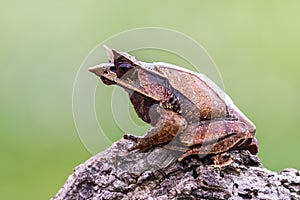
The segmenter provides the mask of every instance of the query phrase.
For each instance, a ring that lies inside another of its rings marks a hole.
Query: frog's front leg
[[[246,142],[252,143],[253,136],[248,130],[246,124],[242,122],[238,121],[230,121],[223,120],[219,121],[212,121],[206,122],[202,124],[193,124],[189,125],[179,137],[180,141],[188,148],[184,154],[178,159],[180,161],[186,157],[191,155],[198,154],[204,155],[211,154],[217,154],[241,147],[247,148]]]
[[[173,139],[176,135],[184,129],[186,125],[186,122],[184,118],[178,114],[173,112],[174,111],[167,110],[163,110],[161,111],[160,112],[160,116],[155,125],[155,126],[150,129],[144,137],[139,137],[127,134],[123,135],[124,139],[127,139],[135,141],[136,143],[133,147],[128,150],[131,151],[136,149],[139,149],[143,151],[148,149],[156,145],[161,144],[168,142]]]

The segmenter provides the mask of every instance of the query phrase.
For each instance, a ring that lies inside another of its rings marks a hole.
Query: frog
[[[128,53],[120,51],[104,46],[105,51],[109,61],[89,68],[88,70],[100,78],[105,85],[116,85],[122,87],[129,95],[130,100],[138,116],[145,122],[152,126],[144,136],[136,136],[129,134],[124,134],[123,138],[134,142],[134,145],[127,152],[138,151],[147,151],[152,148],[163,145],[165,148],[182,153],[178,158],[179,162],[192,155],[211,155],[215,156],[215,163],[231,163],[230,159],[226,159],[222,161],[226,152],[233,150],[247,150],[254,155],[258,153],[258,144],[254,135],[256,131],[256,127],[239,109],[233,102],[229,96],[204,74],[195,72],[182,67],[167,63],[161,62],[157,62],[149,63],[137,60],[136,58]]]

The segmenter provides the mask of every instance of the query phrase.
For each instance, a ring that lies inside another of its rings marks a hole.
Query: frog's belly
[[[133,92],[135,93],[130,94],[130,99],[133,106],[137,114],[141,119],[147,123],[154,125],[159,117],[159,115],[156,108],[159,104],[155,101],[149,98],[147,98],[143,96],[140,94]]]

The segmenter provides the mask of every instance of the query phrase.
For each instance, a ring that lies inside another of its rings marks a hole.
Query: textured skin
[[[181,69],[173,68],[168,65],[166,66],[160,65],[156,67],[167,77],[170,84],[174,88],[178,91],[176,92],[182,94],[184,97],[181,103],[185,114],[185,116],[183,117],[191,119],[188,121],[197,121],[214,119],[219,118],[226,118],[228,112],[226,103],[205,81],[195,74]],[[188,102],[191,101],[192,105]]]

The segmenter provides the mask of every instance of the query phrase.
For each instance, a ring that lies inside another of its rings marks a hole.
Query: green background
[[[300,84],[300,20],[300,1],[156,1],[38,1],[31,0],[27,1],[1,1],[0,12],[0,90],[1,94],[0,103],[0,189],[1,199],[48,199],[55,195],[75,166],[88,159],[90,155],[79,140],[72,116],[72,95],[73,83],[80,65],[88,54],[96,45],[112,35],[133,28],[149,26],[155,26],[173,29],[185,33],[204,46],[218,66],[223,78],[227,93],[232,97],[236,104],[257,126],[257,135],[260,145],[259,155],[265,167],[276,171],[291,167],[300,169],[299,150],[300,92],[299,88]]]

